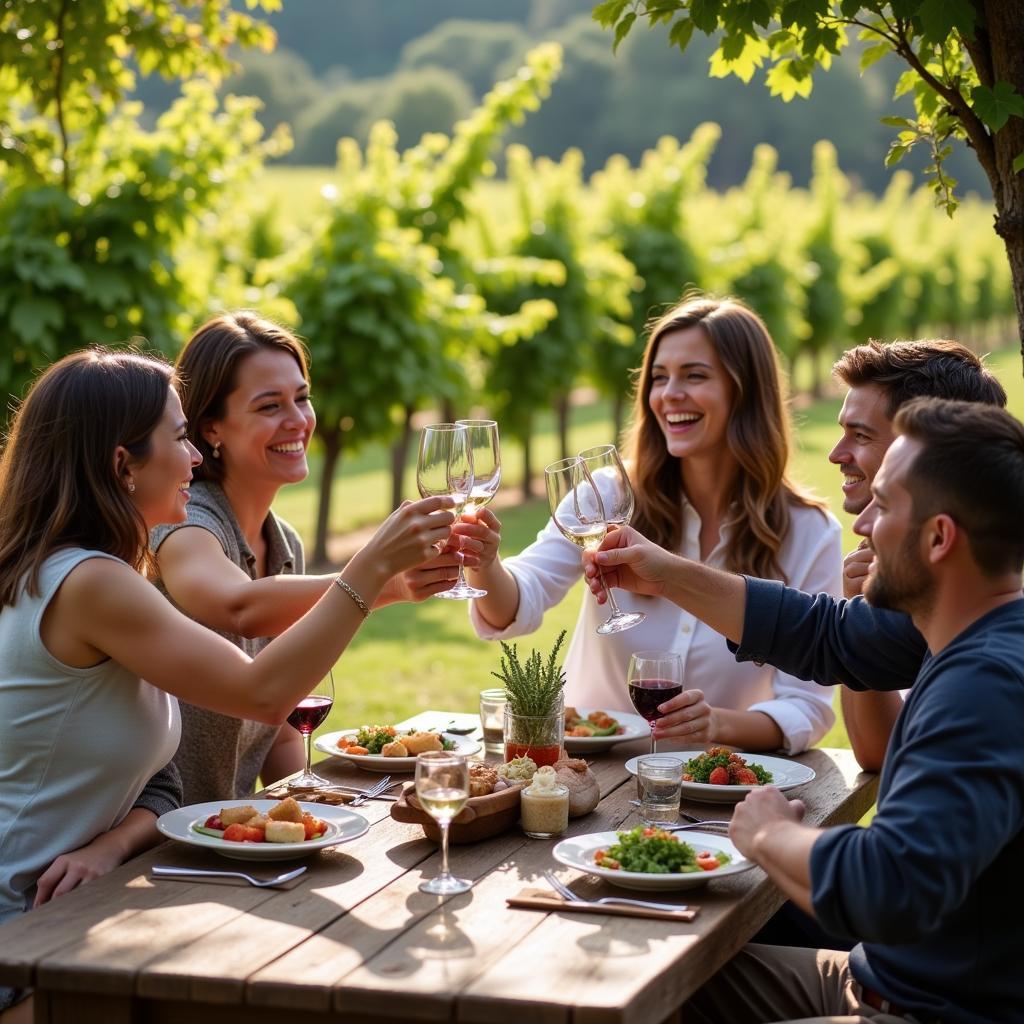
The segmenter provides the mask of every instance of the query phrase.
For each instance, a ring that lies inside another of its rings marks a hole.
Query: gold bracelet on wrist
[[[350,597],[362,613],[365,618],[369,616],[371,610],[361,596],[340,575],[335,578],[334,583]]]

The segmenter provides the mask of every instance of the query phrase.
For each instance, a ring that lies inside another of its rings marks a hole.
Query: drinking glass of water
[[[679,758],[666,755],[649,755],[639,758],[637,766],[638,780],[641,794],[639,814],[646,825],[657,826],[678,824],[683,768],[683,761]]]

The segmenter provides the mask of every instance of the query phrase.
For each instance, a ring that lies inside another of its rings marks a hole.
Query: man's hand
[[[843,565],[843,587],[844,597],[851,598],[860,595],[874,559],[874,552],[866,539],[859,547],[846,556]]]
[[[729,834],[736,847],[747,857],[761,863],[758,854],[758,841],[781,825],[798,824],[802,821],[805,811],[805,805],[799,800],[787,800],[779,790],[769,785],[750,792],[744,800],[736,806],[730,825]]]
[[[460,544],[465,560],[466,568],[481,571],[488,569],[497,559],[501,536],[501,523],[490,509],[482,508],[473,513],[464,513],[452,528],[453,540]]]
[[[584,552],[583,558],[586,581],[601,604],[606,601],[605,586],[624,589],[638,594],[660,596],[664,591],[666,582],[674,557],[662,548],[645,538],[629,526],[610,529],[598,552]]]

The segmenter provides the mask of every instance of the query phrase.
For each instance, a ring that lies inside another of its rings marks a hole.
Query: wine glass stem
[[[656,745],[656,727],[653,722],[651,725],[651,754],[657,754]]]
[[[448,861],[449,822],[446,821],[440,825],[442,858],[441,875],[442,878],[447,878],[449,874]]]
[[[302,737],[304,746],[305,758],[305,768],[304,775],[311,775],[311,731],[302,732]]]
[[[621,613],[613,594],[611,588],[607,585],[603,571],[599,569],[599,575],[604,592],[609,604],[611,612],[611,618],[618,617]]]
[[[455,586],[460,587],[466,587],[467,583],[464,570],[464,554],[462,548],[462,540],[460,537],[458,546],[456,553],[459,565],[457,580]]]

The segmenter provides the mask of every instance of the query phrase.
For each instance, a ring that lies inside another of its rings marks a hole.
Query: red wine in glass
[[[649,679],[631,681],[628,688],[630,698],[638,713],[649,722],[653,722],[662,717],[657,708],[666,701],[680,694],[683,688],[682,683],[669,680]]]
[[[287,722],[301,733],[305,735],[311,734],[326,718],[333,705],[333,699],[325,696],[313,695],[302,699],[293,711],[288,716]]]

